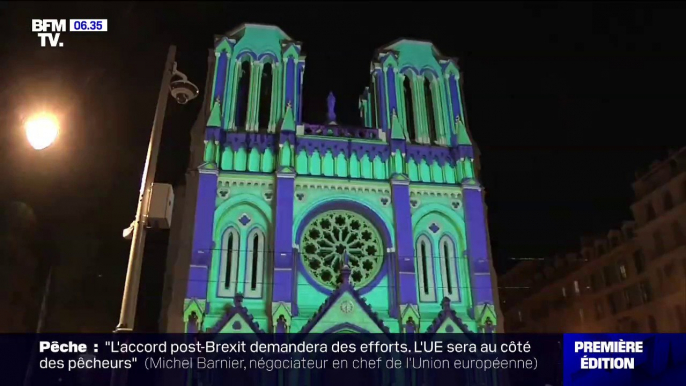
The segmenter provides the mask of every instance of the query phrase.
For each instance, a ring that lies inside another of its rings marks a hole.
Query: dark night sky
[[[275,24],[302,43],[307,56],[304,86],[304,120],[315,123],[324,121],[328,91],[336,93],[339,122],[358,123],[357,97],[368,83],[368,66],[375,49],[400,37],[431,40],[443,54],[460,58],[470,128],[482,152],[483,181],[486,186],[494,257],[499,271],[507,269],[516,258],[541,257],[578,248],[581,234],[604,232],[630,218],[631,184],[636,170],[684,145],[683,107],[686,102],[686,43],[682,40],[686,6],[677,2],[619,3],[585,2],[500,3],[483,1],[476,3],[300,3],[170,2],[163,3],[105,2],[0,3],[0,200],[20,200],[34,206],[39,219],[59,241],[60,269],[48,328],[55,330],[109,330],[116,324],[129,244],[121,239],[121,230],[132,221],[167,45],[176,43],[178,67],[202,88],[207,68],[207,52],[214,38],[244,22]],[[158,181],[180,182],[187,163],[190,127],[202,104],[198,101],[182,107],[169,104]],[[103,33],[65,34],[63,49],[41,48],[29,25],[32,18],[108,18],[110,31]],[[51,106],[63,115],[63,134],[55,147],[39,155],[29,150],[21,130],[21,118],[40,105]],[[148,260],[164,260],[165,234],[150,236]],[[160,283],[144,287],[143,302],[159,297]]]

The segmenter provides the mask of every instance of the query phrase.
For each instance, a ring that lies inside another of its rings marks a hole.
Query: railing
[[[348,138],[379,140],[379,131],[375,129],[360,127],[351,127],[332,125],[324,125],[304,124],[304,135],[310,135],[325,136],[329,137]]]

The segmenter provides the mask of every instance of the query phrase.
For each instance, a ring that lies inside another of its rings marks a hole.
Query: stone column
[[[186,295],[186,299],[200,299],[205,300],[207,297],[208,276],[213,254],[214,245],[213,241],[215,204],[217,192],[217,187],[218,173],[216,169],[210,170],[201,168],[199,171],[198,193],[197,195],[193,239],[192,243],[193,247],[187,288]]]
[[[475,308],[485,304],[493,304],[494,299],[493,295],[487,229],[482,188],[479,184],[465,179],[463,182],[463,191],[466,222],[467,246],[468,244],[467,254],[470,267],[473,304]]]
[[[283,302],[289,305],[293,301],[294,289],[294,277],[293,234],[293,211],[295,183],[295,174],[291,166],[284,166],[279,168],[276,174],[275,216],[274,233],[274,268],[273,303]]]
[[[398,294],[401,307],[405,305],[417,305],[416,284],[416,279],[414,262],[415,258],[411,214],[409,180],[396,175],[391,179],[392,191],[392,200],[394,209],[395,225],[395,233],[398,279]]]

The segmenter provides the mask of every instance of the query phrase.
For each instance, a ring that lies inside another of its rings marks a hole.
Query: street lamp
[[[52,115],[43,113],[31,117],[25,122],[25,127],[27,138],[30,144],[34,149],[39,150],[45,149],[55,141],[59,133],[59,125],[57,119]]]
[[[163,74],[162,82],[158,98],[141,186],[138,204],[135,219],[129,228],[124,230],[124,237],[131,240],[131,246],[119,322],[114,333],[132,332],[134,324],[146,231],[148,225],[148,215],[156,169],[164,118],[170,92],[179,104],[185,104],[189,101],[195,99],[199,93],[197,86],[190,82],[185,75],[177,70],[175,60],[176,46],[170,46]]]

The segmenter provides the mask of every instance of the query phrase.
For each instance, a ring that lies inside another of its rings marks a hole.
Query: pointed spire
[[[211,112],[210,116],[207,123],[207,126],[214,127],[221,127],[221,106],[219,98],[217,98],[214,103]]]
[[[400,122],[396,112],[394,108],[393,113],[392,119],[391,134],[391,138],[395,140],[405,140],[404,131],[404,130],[401,123]]]
[[[456,125],[457,137],[458,145],[472,145],[471,139],[470,139],[465,125],[461,117],[457,117],[456,120]]]
[[[242,302],[244,297],[242,293],[236,293],[234,297],[234,305],[237,307],[242,307]]]
[[[287,105],[286,110],[281,126],[280,131],[285,132],[291,131],[291,132],[296,130],[296,126],[290,102]]]

